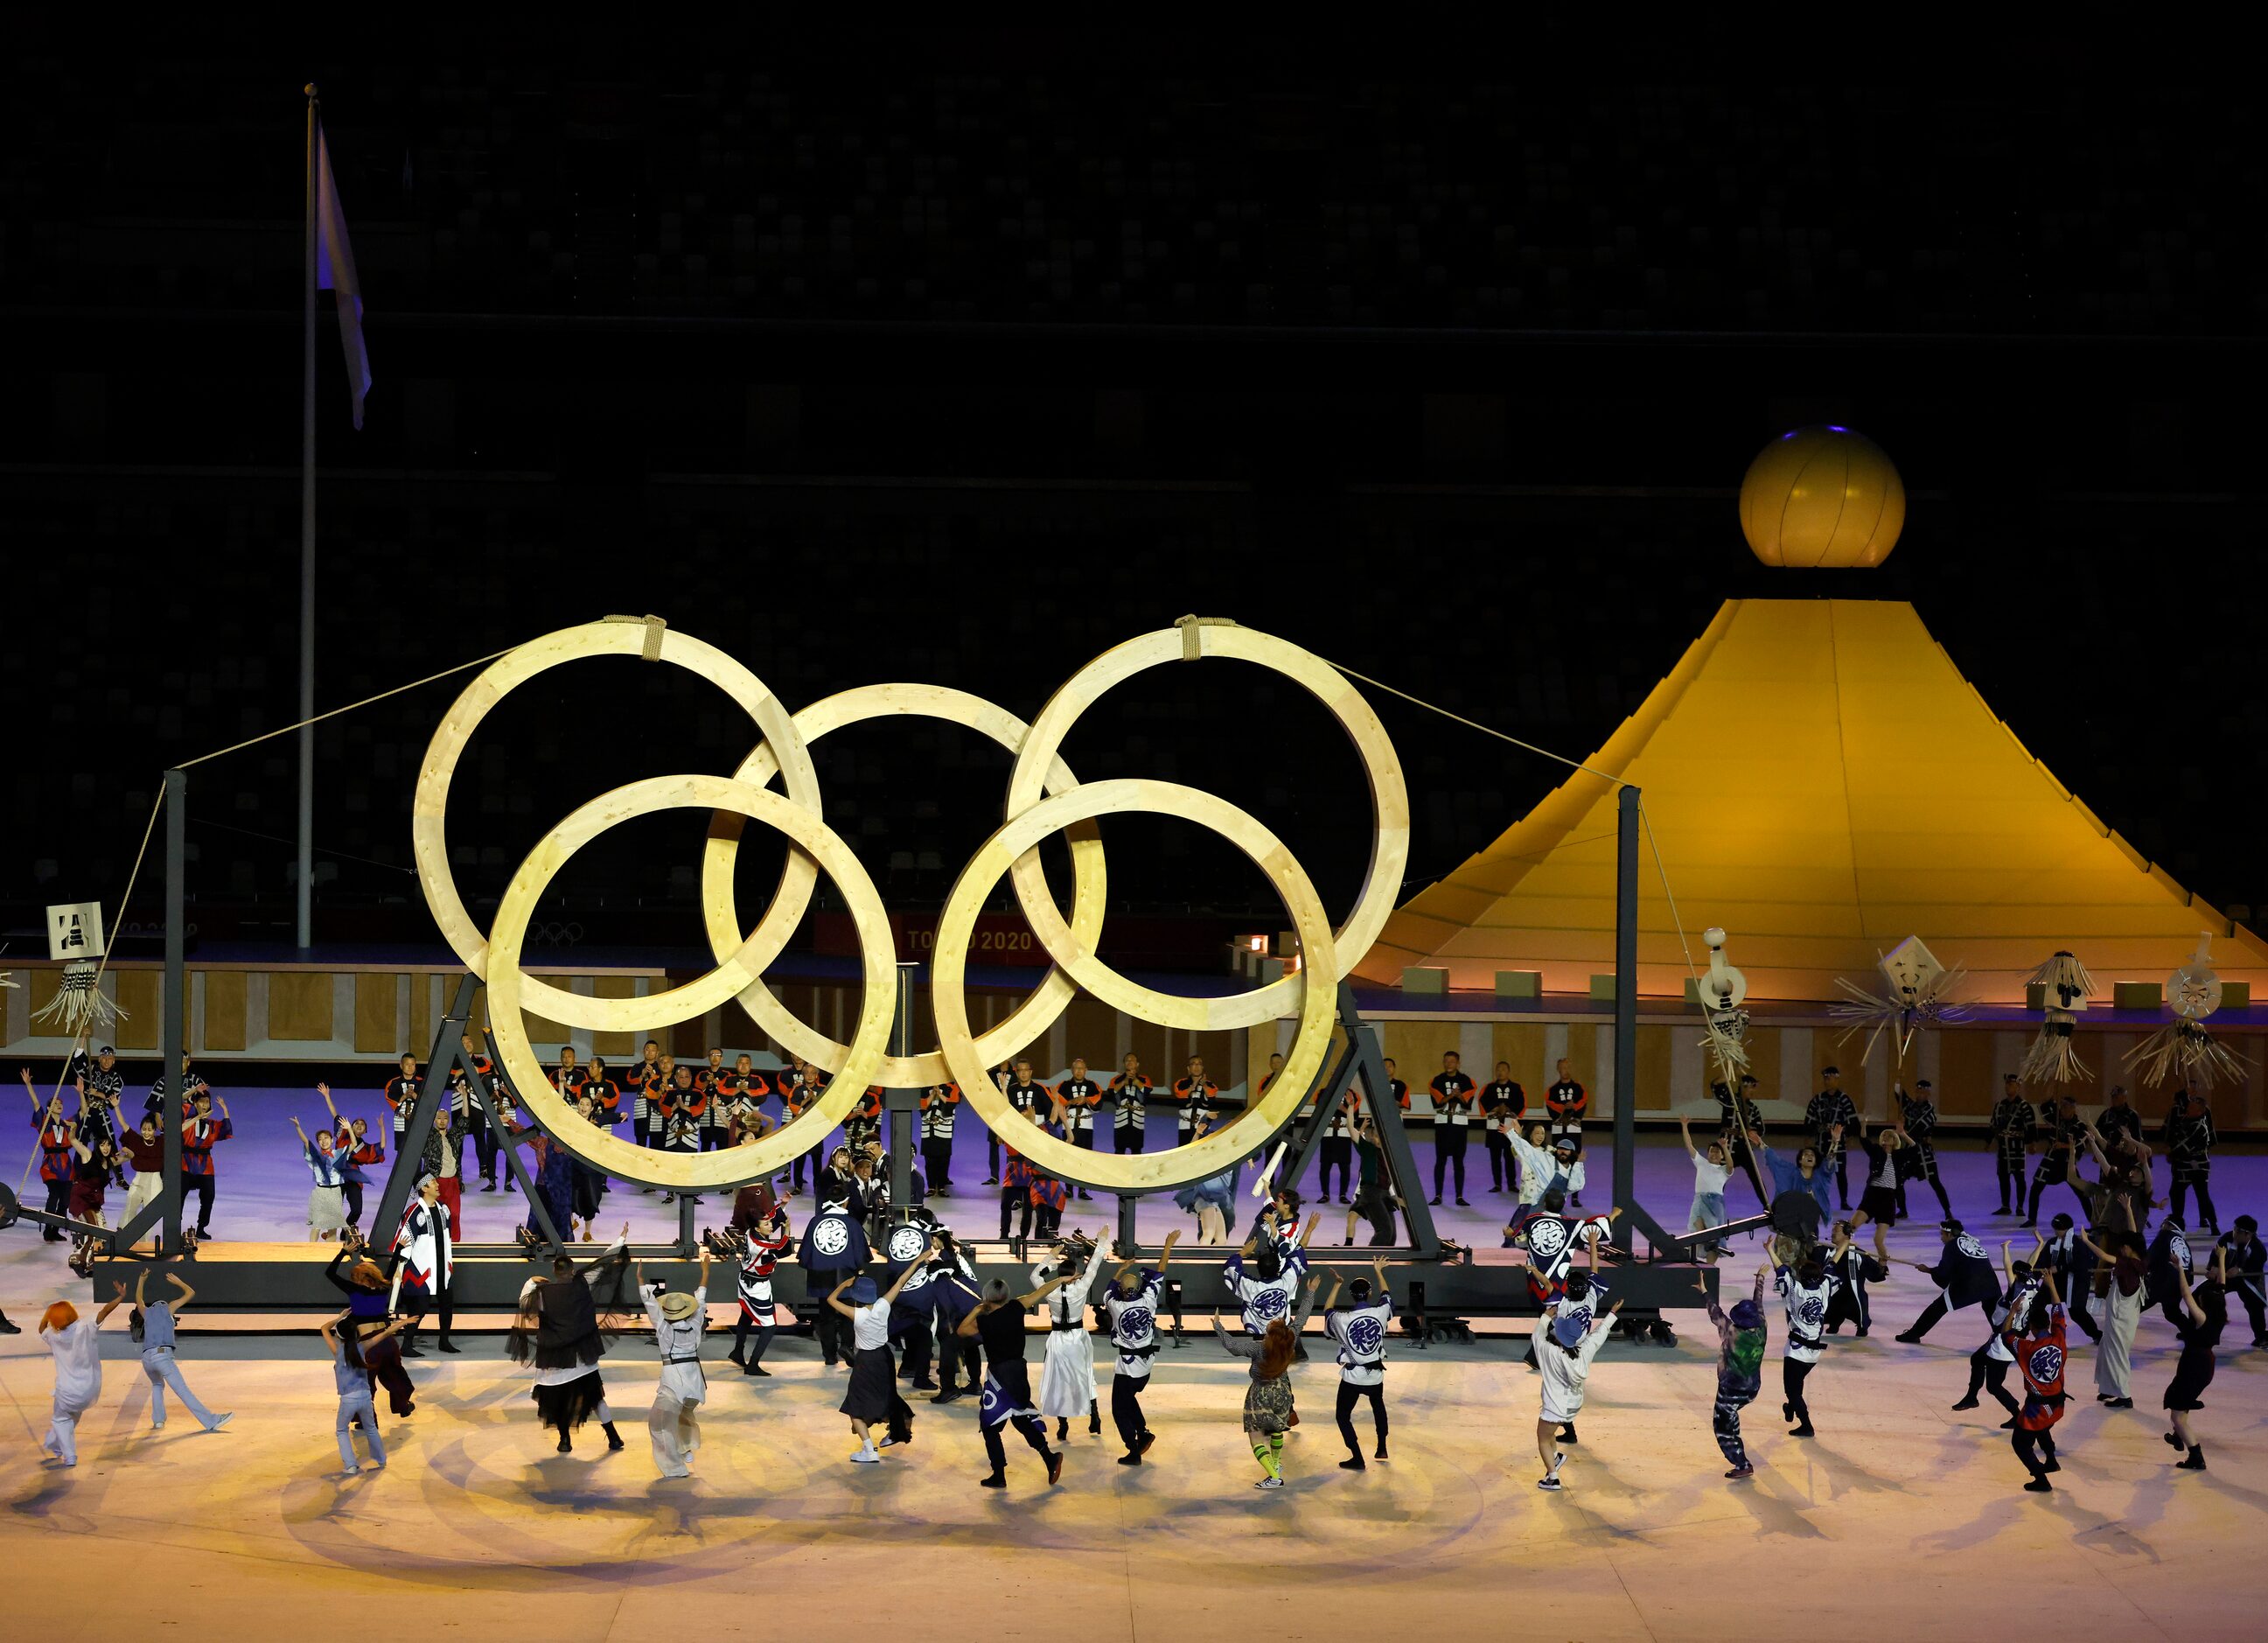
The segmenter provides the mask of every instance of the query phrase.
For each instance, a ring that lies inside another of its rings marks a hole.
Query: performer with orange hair
[[[99,1398],[101,1390],[100,1350],[97,1333],[100,1324],[128,1299],[123,1283],[114,1283],[114,1298],[104,1305],[92,1320],[85,1320],[67,1300],[52,1303],[42,1316],[39,1332],[54,1354],[55,1371],[50,1426],[41,1448],[65,1468],[77,1465],[76,1426],[80,1417]]]

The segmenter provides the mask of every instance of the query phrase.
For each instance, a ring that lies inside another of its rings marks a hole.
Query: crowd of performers
[[[1931,1142],[1938,1118],[1927,1081],[1896,1089],[1896,1121],[1870,1126],[1830,1067],[1791,1154],[1771,1145],[1751,1079],[1717,1087],[1719,1131],[1698,1146],[1681,1119],[1695,1175],[1691,1228],[1723,1227],[1732,1178],[1744,1176],[1770,1221],[1750,1292],[1709,1313],[1719,1337],[1712,1431],[1734,1480],[1752,1476],[1741,1415],[1763,1389],[1769,1291],[1782,1302],[1782,1412],[1793,1439],[1815,1435],[1806,1384],[1846,1324],[1861,1339],[1873,1329],[1870,1290],[1902,1264],[1926,1274],[1937,1294],[1896,1339],[1911,1345],[1972,1306],[1986,1326],[1955,1411],[1997,1401],[2032,1492],[2051,1491],[2071,1322],[2095,1343],[2098,1402],[2130,1410],[2135,1332],[2158,1310],[2183,1348],[2162,1401],[2182,1469],[2206,1466],[2194,1425],[2234,1294],[2264,1345],[2264,1245],[2249,1214],[2221,1235],[2209,1188],[2213,1117],[2202,1098],[2176,1091],[2158,1132],[2170,1168],[2162,1197],[2143,1120],[2122,1090],[2090,1121],[2066,1098],[2034,1102],[2012,1077],[1991,1121],[2002,1214],[2038,1233],[2028,1254],[2004,1242],[1998,1263],[1953,1212]],[[1061,1224],[1077,1189],[989,1130],[989,1176],[1012,1257],[1042,1252],[1028,1287],[977,1280],[976,1261],[927,1202],[950,1196],[955,1087],[921,1093],[913,1205],[894,1215],[878,1090],[851,1111],[840,1144],[799,1156],[780,1181],[740,1188],[725,1228],[705,1234],[698,1284],[688,1293],[646,1282],[622,1236],[588,1263],[559,1256],[525,1288],[506,1343],[561,1453],[592,1419],[622,1449],[599,1365],[634,1319],[652,1332],[663,1373],[647,1426],[660,1474],[689,1477],[707,1387],[702,1353],[712,1258],[733,1266],[738,1305],[729,1363],[757,1378],[778,1329],[773,1273],[791,1251],[806,1271],[822,1362],[850,1374],[842,1405],[864,1466],[914,1440],[904,1384],[941,1404],[975,1396],[993,1487],[1005,1486],[1011,1426],[1057,1483],[1071,1421],[1102,1433],[1090,1314],[1115,1354],[1109,1410],[1125,1466],[1143,1465],[1156,1440],[1142,1412],[1178,1231],[1152,1266],[1105,1257],[1091,1236]],[[436,1352],[454,1352],[451,1278],[466,1182],[493,1190],[506,1148],[529,1147],[529,1175],[559,1237],[595,1240],[608,1182],[538,1131],[468,1040],[489,1101],[456,1072],[422,1151],[415,1197],[380,1245],[363,1236],[364,1189],[402,1146],[422,1080],[409,1055],[383,1092],[392,1122],[346,1116],[320,1084],[328,1119],[313,1135],[291,1119],[311,1180],[307,1235],[339,1244],[327,1271],[346,1304],[324,1327],[339,1396],[337,1440],[344,1470],[386,1464],[376,1398],[399,1420],[416,1408],[409,1371],[430,1319]],[[1540,1377],[1539,1487],[1557,1491],[1594,1364],[1623,1304],[1598,1268],[1620,1210],[1583,1211],[1585,1091],[1563,1061],[1537,1116],[1504,1063],[1479,1087],[1450,1053],[1432,1084],[1434,1193],[1466,1204],[1467,1134],[1482,1129],[1493,1192],[1515,1199],[1505,1241],[1522,1248],[1536,1318],[1526,1360]],[[155,1191],[166,1122],[180,1123],[198,1235],[210,1235],[216,1146],[233,1135],[225,1101],[192,1072],[177,1104],[158,1084],[129,1131],[114,1052],[105,1047],[69,1069],[74,1110],[26,1074],[50,1210],[100,1227],[107,1186],[125,1186],[129,1217]],[[711,1150],[760,1139],[815,1100],[826,1075],[799,1063],[776,1075],[711,1052],[705,1068],[679,1065],[652,1043],[619,1081],[600,1059],[562,1058],[555,1084],[582,1116],[664,1151]],[[1280,1488],[1301,1334],[1325,1280],[1307,1268],[1322,1216],[1280,1183],[1221,1272],[1241,1315],[1216,1337],[1248,1371],[1240,1420],[1267,1489]],[[195,1399],[173,1360],[174,1320],[194,1293],[176,1276],[171,1297],[118,1292],[90,1321],[58,1301],[40,1323],[57,1366],[49,1454],[72,1464],[76,1421],[100,1391],[96,1329],[129,1305],[156,1426],[169,1388],[206,1431],[227,1422]],[[1353,1471],[1387,1457],[1386,1347],[1395,1314],[1381,1264],[1373,1279],[1331,1278],[1323,1324],[1340,1370],[1336,1418]],[[1016,1117],[1076,1145],[1138,1152],[1152,1087],[1132,1056],[1106,1087],[1079,1060],[1052,1087],[1020,1058],[996,1075]],[[1399,1197],[1373,1116],[1350,1089],[1323,1116],[1321,1203],[1346,1206],[1344,1244],[1367,1219],[1373,1245],[1393,1242]],[[1242,1165],[1181,1191],[1199,1244],[1227,1246]],[[1941,1250],[1933,1262],[1894,1261],[1885,1242],[1918,1183],[1937,1197]],[[1194,1057],[1171,1091],[1178,1142],[1200,1138],[1223,1120],[1219,1092]],[[1049,1324],[1037,1394],[1027,1367],[1027,1316],[1041,1308]],[[2185,1217],[2191,1196],[2213,1243],[2196,1259]],[[1368,1401],[1376,1444],[1366,1460],[1352,1417]],[[799,1235],[785,1200],[809,1190],[815,1202]],[[1410,1094],[1388,1061],[1388,1099],[1407,1111]],[[1731,1256],[1722,1237],[1697,1249],[1711,1262]],[[552,1244],[532,1215],[522,1241]],[[2062,1186],[2079,1217],[2046,1200]]]

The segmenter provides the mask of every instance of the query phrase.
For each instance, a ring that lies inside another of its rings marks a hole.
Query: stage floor
[[[2058,1492],[2030,1497],[1992,1410],[1952,1414],[1979,1329],[1962,1314],[1918,1348],[1889,1341],[1927,1299],[1926,1281],[1905,1269],[1875,1292],[1879,1326],[1867,1342],[1840,1342],[1810,1383],[1819,1440],[1782,1437],[1774,1367],[1748,1423],[1758,1477],[1728,1485],[1708,1429],[1713,1374],[1705,1323],[1684,1315],[1676,1349],[1610,1345],[1601,1356],[1564,1495],[1535,1490],[1535,1386],[1511,1340],[1393,1353],[1394,1460],[1359,1476],[1339,1472],[1329,1361],[1297,1372],[1306,1424],[1292,1440],[1289,1487],[1263,1494],[1236,1423],[1243,1373],[1204,1336],[1162,1355],[1148,1404],[1161,1442],[1141,1470],[1115,1466],[1116,1442],[1073,1432],[1064,1485],[1051,1492],[1020,1444],[1005,1495],[976,1487],[984,1462],[972,1403],[920,1410],[916,1444],[875,1468],[850,1467],[840,1395],[807,1340],[781,1337],[766,1381],[720,1367],[694,1480],[659,1481],[641,1422],[658,1374],[650,1345],[625,1338],[608,1367],[630,1450],[607,1456],[592,1429],[571,1457],[556,1456],[493,1333],[413,1366],[421,1406],[407,1423],[383,1417],[394,1465],[353,1479],[338,1475],[329,1373],[308,1336],[190,1335],[182,1359],[193,1387],[236,1420],[208,1437],[180,1414],[156,1438],[121,1413],[140,1367],[114,1317],[103,1402],[81,1426],[81,1466],[59,1473],[40,1463],[52,1371],[35,1336],[0,1338],[0,1554],[40,1572],[11,1598],[11,1630],[54,1643],[171,1622],[193,1638],[336,1614],[357,1628],[459,1626],[489,1639],[643,1639],[685,1626],[750,1636],[820,1625],[829,1637],[1166,1637],[1257,1625],[1286,1638],[1752,1638],[1764,1630],[1969,1639],[2010,1624],[2077,1639],[2257,1637],[2268,1573],[2255,1555],[2268,1492],[2268,1355],[2250,1351],[2240,1310],[2199,1423],[2211,1470],[2176,1473],[2156,1407],[2176,1356],[2170,1330],[2153,1315],[2137,1346],[2136,1411],[2107,1414],[2092,1402],[2093,1350],[2076,1341]],[[300,1214],[306,1179],[268,1130],[288,1131],[282,1103],[231,1093],[246,1138],[224,1153],[217,1232],[225,1238],[288,1237]],[[87,1295],[28,1225],[0,1235],[0,1301],[28,1331],[47,1300]],[[1987,1156],[1959,1147],[1944,1155],[1954,1203],[1990,1241],[2022,1234],[1997,1217]],[[1641,1195],[1666,1221],[1683,1223],[1691,1173],[1683,1152],[1657,1138],[1636,1160]],[[2214,1169],[2223,1220],[2268,1200],[2268,1160],[2233,1149]],[[1444,1216],[1451,1234],[1493,1247],[1505,1204],[1467,1190],[1476,1206]],[[609,1212],[658,1238],[674,1224],[659,1198],[617,1191]],[[469,1236],[499,1237],[517,1213],[500,1194],[468,1197]],[[991,1232],[996,1195],[968,1190],[939,1207],[966,1231]],[[984,1175],[982,1134],[961,1135],[957,1171],[971,1190]],[[1936,1239],[1927,1220],[1893,1234],[1894,1253],[1919,1256]],[[1189,1218],[1157,1203],[1141,1212],[1147,1240]],[[1745,1283],[1757,1246],[1742,1244],[1725,1281]]]
[[[11,1633],[55,1643],[174,1626],[186,1637],[299,1632],[320,1613],[362,1632],[447,1630],[550,1643],[821,1629],[827,1637],[1174,1639],[1255,1627],[1281,1638],[1743,1638],[1775,1633],[1966,1639],[2013,1625],[2074,1639],[2257,1638],[2268,1577],[2256,1554],[2268,1492],[2268,1357],[2231,1349],[2198,1418],[2212,1470],[2175,1472],[2154,1410],[2107,1414],[2091,1403],[2091,1353],[2079,1346],[2057,1493],[2031,1497],[1992,1411],[1952,1414],[1975,1330],[1964,1317],[1927,1346],[1840,1343],[1810,1382],[1818,1440],[1780,1436],[1774,1371],[1747,1423],[1758,1476],[1729,1485],[1708,1430],[1714,1369],[1698,1332],[1672,1349],[1611,1344],[1600,1357],[1562,1495],[1538,1492],[1531,1439],[1537,1388],[1507,1345],[1395,1352],[1389,1370],[1393,1459],[1359,1475],[1338,1471],[1328,1361],[1297,1371],[1304,1425],[1289,1442],[1286,1489],[1264,1494],[1236,1423],[1243,1373],[1206,1338],[1161,1356],[1147,1405],[1160,1441],[1140,1470],[1114,1465],[1116,1444],[1074,1427],[1063,1485],[1050,1491],[1028,1449],[1011,1442],[1011,1488],[988,1492],[973,1404],[917,1405],[917,1441],[872,1468],[850,1465],[841,1388],[801,1341],[778,1343],[771,1381],[716,1374],[692,1480],[659,1480],[641,1420],[658,1374],[651,1346],[625,1338],[605,1371],[630,1448],[610,1456],[593,1426],[562,1457],[534,1424],[526,1377],[482,1339],[462,1359],[419,1361],[420,1407],[406,1422],[382,1416],[392,1466],[350,1478],[338,1471],[328,1369],[306,1338],[191,1341],[183,1362],[193,1388],[234,1422],[208,1436],[180,1412],[158,1437],[120,1406],[139,1374],[122,1330],[109,1337],[103,1403],[82,1423],[80,1466],[61,1472],[40,1462],[51,1370],[30,1335],[1,1341],[0,1556],[29,1571],[10,1596]],[[2137,1403],[2154,1404],[2172,1368],[2169,1332],[2154,1323],[2138,1352]]]

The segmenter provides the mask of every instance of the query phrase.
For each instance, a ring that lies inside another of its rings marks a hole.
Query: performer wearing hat
[[[1563,1289],[1545,1303],[1532,1333],[1529,1355],[1539,1373],[1541,1400],[1535,1435],[1538,1454],[1545,1470],[1537,1487],[1553,1492],[1564,1487],[1558,1475],[1567,1457],[1559,1444],[1572,1440],[1575,1417],[1581,1411],[1592,1363],[1607,1339],[1624,1300],[1618,1297],[1608,1307],[1606,1286],[1595,1281],[1597,1254],[1593,1243],[1587,1272],[1570,1272]]]
[[[1926,1182],[1939,1199],[1942,1217],[1949,1219],[1953,1214],[1946,1189],[1942,1183],[1932,1135],[1940,1123],[1931,1080],[1918,1079],[1911,1095],[1901,1084],[1893,1084],[1893,1093],[1901,1109],[1900,1126],[1911,1146],[1904,1156],[1898,1186],[1898,1215],[1909,1219],[1906,1183],[1917,1178]]]
[[[596,1271],[616,1276],[627,1264],[628,1222],[620,1236],[600,1256],[579,1268],[563,1255],[555,1258],[549,1279],[531,1279],[523,1292],[520,1315],[507,1337],[507,1352],[515,1363],[533,1366],[537,1373],[534,1396],[541,1426],[557,1431],[559,1454],[571,1452],[571,1433],[593,1416],[600,1422],[610,1452],[622,1449],[598,1366],[608,1343],[588,1275]]]
[[[1708,1315],[1719,1330],[1720,1351],[1717,1371],[1718,1381],[1712,1426],[1722,1454],[1731,1465],[1725,1475],[1728,1479],[1745,1479],[1754,1475],[1739,1428],[1741,1411],[1758,1395],[1761,1384],[1761,1365],[1768,1336],[1761,1302],[1771,1269],[1759,1265],[1751,1296],[1736,1302],[1728,1315],[1712,1295],[1708,1305]]]
[[[653,1459],[663,1478],[681,1478],[691,1476],[690,1456],[700,1442],[696,1412],[707,1389],[700,1357],[701,1340],[707,1323],[705,1304],[711,1256],[703,1247],[696,1287],[690,1294],[668,1291],[664,1281],[645,1282],[640,1262],[637,1278],[663,1367],[648,1422]]]
[[[1024,1321],[1026,1310],[1071,1280],[1061,1274],[1020,1295],[1012,1294],[1005,1280],[994,1278],[986,1284],[982,1302],[961,1320],[957,1331],[961,1337],[980,1341],[988,1368],[980,1399],[980,1427],[992,1470],[980,1483],[986,1488],[1005,1488],[1005,1453],[999,1429],[1011,1422],[1044,1462],[1050,1486],[1060,1481],[1064,1456],[1048,1445],[1044,1421],[1034,1408],[1025,1359]]]
[[[2058,1296],[2071,1296],[2066,1315],[2078,1323],[2092,1340],[2100,1341],[2102,1331],[2089,1313],[2086,1299],[2091,1287],[2095,1262],[2076,1230],[2073,1217],[2064,1212],[2051,1217],[2050,1233],[2044,1242],[2041,1270],[2054,1278]]]
[[[757,1224],[745,1232],[745,1252],[740,1263],[737,1287],[739,1310],[730,1360],[739,1365],[744,1375],[767,1377],[771,1373],[761,1367],[762,1359],[776,1334],[777,1304],[772,1279],[779,1256],[791,1246],[788,1221],[784,1205],[774,1203],[764,1211]],[[754,1350],[747,1350],[751,1329],[754,1332]]]
[[[1055,1247],[1050,1260],[1034,1270],[1035,1283],[1063,1276],[1068,1279],[1047,1300],[1050,1331],[1045,1352],[1038,1408],[1042,1417],[1056,1418],[1057,1442],[1066,1440],[1069,1419],[1085,1412],[1091,1436],[1101,1433],[1093,1347],[1085,1316],[1090,1296],[1102,1270],[1095,1243],[1075,1227],[1068,1238]]]
[[[1988,1126],[1994,1147],[1996,1174],[2001,1202],[1994,1214],[2012,1213],[2012,1201],[2021,1206],[2025,1190],[2025,1167],[2033,1116],[2030,1101],[2023,1095],[2017,1074],[2005,1074],[2003,1093],[1991,1111]]]
[[[1147,1426],[1140,1401],[1157,1351],[1156,1322],[1164,1294],[1164,1275],[1180,1232],[1177,1227],[1168,1232],[1156,1269],[1142,1269],[1135,1260],[1122,1261],[1106,1291],[1102,1307],[1110,1327],[1116,1359],[1112,1382],[1114,1424],[1127,1451],[1116,1463],[1139,1466],[1156,1439]]]
[[[1366,1398],[1371,1406],[1375,1431],[1375,1460],[1388,1460],[1388,1418],[1383,1399],[1383,1375],[1388,1333],[1393,1322],[1393,1299],[1385,1281],[1386,1264],[1381,1256],[1371,1263],[1376,1281],[1357,1278],[1347,1291],[1352,1305],[1342,1312],[1337,1304],[1344,1287],[1340,1275],[1334,1273],[1331,1291],[1325,1303],[1325,1332],[1337,1345],[1341,1377],[1336,1406],[1336,1422],[1350,1458],[1339,1463],[1342,1470],[1367,1470],[1351,1417],[1357,1404]]]
[[[1842,1211],[1851,1212],[1847,1186],[1847,1153],[1843,1135],[1859,1128],[1859,1114],[1849,1094],[1842,1088],[1838,1067],[1830,1065],[1822,1070],[1822,1089],[1808,1102],[1804,1121],[1810,1127],[1822,1165],[1831,1164]]]
[[[1891,1256],[1892,1263],[1909,1265],[1932,1278],[1940,1293],[1896,1339],[1904,1344],[1918,1344],[1950,1311],[1975,1305],[1989,1309],[1998,1304],[2002,1292],[1983,1246],[1964,1230],[1962,1221],[1951,1218],[1940,1224],[1942,1250],[1936,1266]]]

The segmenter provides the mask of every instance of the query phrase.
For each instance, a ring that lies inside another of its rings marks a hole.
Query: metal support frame
[[[497,1137],[511,1178],[529,1205],[534,1226],[554,1253],[563,1252],[564,1243],[522,1162],[518,1149],[504,1131],[487,1082],[463,1054],[462,1044],[480,984],[468,973],[460,978],[451,1008],[438,1029],[416,1107],[399,1139],[394,1161],[371,1224],[373,1241],[391,1235],[391,1229],[397,1227],[423,1167],[423,1153],[439,1101],[446,1097],[449,1071],[462,1066],[491,1132]]]
[[[165,771],[165,915],[164,963],[158,1041],[166,1103],[158,1115],[166,1146],[161,1190],[133,1217],[107,1233],[65,1220],[57,1224],[104,1238],[107,1253],[124,1256],[147,1229],[162,1222],[159,1253],[180,1253],[183,1248],[180,1220],[183,1192],[180,1103],[188,1090],[188,1050],[189,1032],[185,961],[186,912],[186,771],[177,768]]]
[[[1613,1024],[1615,1110],[1612,1202],[1622,1208],[1628,1225],[1645,1234],[1655,1254],[1674,1246],[1676,1239],[1637,1199],[1635,1192],[1635,1107],[1638,976],[1638,879],[1641,792],[1636,785],[1624,785],[1618,793],[1615,954],[1616,995]]]
[[[884,1092],[884,1133],[890,1165],[889,1188],[891,1205],[902,1207],[911,1203],[913,1164],[920,1091],[893,1089]],[[918,963],[901,961],[897,966],[895,1009],[892,1055],[905,1059],[912,1055],[912,998]]]

